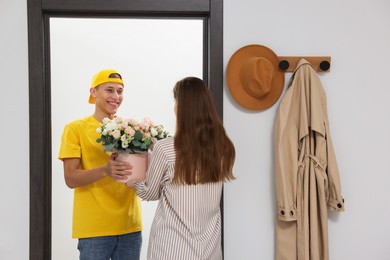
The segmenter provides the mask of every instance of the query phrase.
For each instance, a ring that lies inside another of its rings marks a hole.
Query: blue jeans
[[[122,235],[85,238],[79,239],[78,244],[78,249],[80,252],[80,260],[139,260],[142,242],[142,237],[141,232],[136,232]]]

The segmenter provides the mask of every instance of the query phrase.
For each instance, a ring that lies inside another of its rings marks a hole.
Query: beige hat
[[[270,107],[279,99],[284,87],[284,73],[278,68],[279,60],[276,54],[270,49],[264,46],[254,44],[245,46],[239,49],[233,54],[228,63],[226,72],[227,82],[231,95],[239,105],[250,110],[262,110]]]

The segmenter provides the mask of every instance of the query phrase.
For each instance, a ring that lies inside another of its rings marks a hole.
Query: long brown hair
[[[235,152],[234,145],[228,137],[216,110],[211,94],[205,82],[198,78],[194,77],[187,77],[177,82],[173,90],[175,101],[176,99],[176,132],[174,138],[174,145],[176,154],[175,169],[173,183],[182,184],[198,184],[231,180],[236,179],[233,175],[232,170],[235,158]]]

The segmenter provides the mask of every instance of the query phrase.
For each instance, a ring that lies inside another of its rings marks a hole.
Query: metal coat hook
[[[279,56],[279,67],[282,71],[287,72],[294,72],[299,61],[303,58],[313,65],[313,68],[318,72],[328,72],[330,71],[330,67],[331,57],[327,56]]]

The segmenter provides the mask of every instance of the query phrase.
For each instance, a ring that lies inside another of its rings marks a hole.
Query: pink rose
[[[130,119],[128,120],[129,124],[134,125],[138,124],[137,123],[137,121],[133,119]]]
[[[125,133],[131,136],[134,136],[135,132],[132,128],[128,126],[129,127],[126,127],[124,131],[125,131]]]
[[[124,128],[126,128],[128,125],[128,121],[125,120],[121,122],[121,126]]]
[[[119,139],[121,135],[120,131],[119,130],[115,130],[112,132],[112,136],[116,139]]]
[[[147,129],[147,125],[144,123],[140,123],[139,125],[140,129],[142,129],[146,130]]]

